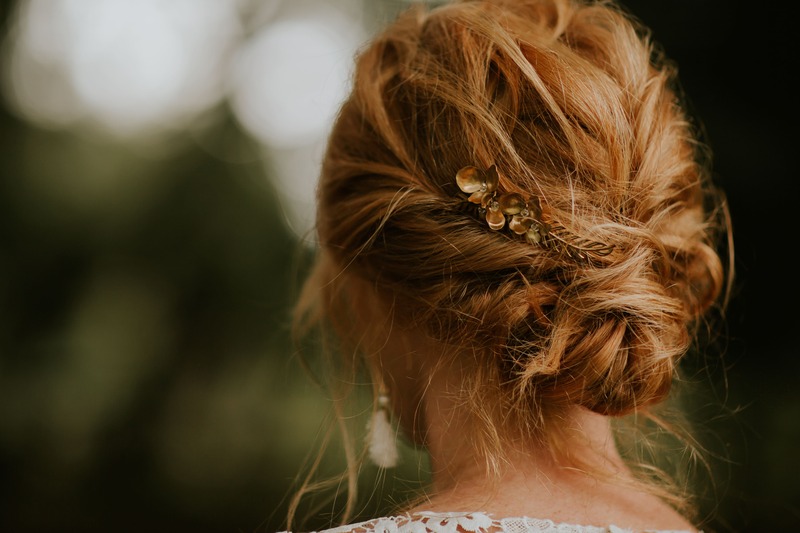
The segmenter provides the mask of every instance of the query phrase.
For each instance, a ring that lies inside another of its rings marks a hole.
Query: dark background
[[[315,440],[327,408],[326,397],[311,384],[292,355],[288,334],[289,309],[295,295],[297,267],[305,265],[309,252],[285,224],[268,168],[258,162],[259,146],[239,125],[223,101],[199,142],[196,135],[177,135],[176,148],[158,157],[113,139],[74,130],[40,128],[3,104],[0,118],[0,531],[275,531],[281,528],[291,484]],[[704,502],[708,531],[800,531],[800,351],[797,347],[797,149],[796,30],[793,18],[770,4],[700,0],[629,0],[625,3],[645,21],[679,67],[683,84],[714,153],[715,180],[727,191],[735,233],[737,278],[728,317],[724,354],[711,364],[706,391],[688,409],[706,425],[702,438],[713,452],[711,462],[719,479],[715,497]],[[388,497],[419,484],[413,451],[405,450],[410,465],[382,486]],[[126,189],[84,195],[70,184],[122,174]],[[384,12],[365,0],[370,19],[400,8],[399,2],[384,2]],[[7,29],[14,2],[0,3],[0,30]],[[374,497],[365,512],[380,506]]]

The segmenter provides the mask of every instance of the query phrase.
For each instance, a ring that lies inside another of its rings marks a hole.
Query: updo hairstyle
[[[467,357],[473,370],[463,405],[495,433],[511,426],[527,434],[547,433],[553,412],[576,404],[602,414],[619,416],[643,410],[665,399],[676,376],[678,361],[687,353],[702,315],[718,300],[726,277],[716,246],[723,204],[711,186],[705,149],[683,105],[675,70],[637,22],[614,3],[561,0],[459,1],[432,9],[412,7],[362,49],[357,58],[352,91],[337,117],[324,158],[318,192],[317,228],[321,255],[305,291],[317,293],[321,319],[342,324],[352,314],[353,294],[346,289],[349,278],[364,281],[391,307],[396,325],[444,347],[441,364]],[[455,182],[456,173],[467,164],[484,169],[496,164],[501,189],[538,197],[551,215],[576,234],[614,246],[612,254],[587,262],[491,229],[473,211]],[[357,328],[343,326],[339,332],[350,336]]]

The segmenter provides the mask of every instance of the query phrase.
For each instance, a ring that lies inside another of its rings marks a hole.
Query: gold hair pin
[[[558,250],[578,261],[586,261],[594,257],[602,257],[611,253],[613,246],[599,242],[581,238],[573,234],[558,222],[545,219],[538,196],[532,195],[526,200],[520,193],[510,193],[498,194],[499,177],[495,164],[485,171],[473,166],[465,166],[456,173],[456,182],[461,191],[470,195],[467,201],[478,205],[479,215],[485,219],[490,229],[498,231],[507,226],[514,234],[523,236],[531,243]]]

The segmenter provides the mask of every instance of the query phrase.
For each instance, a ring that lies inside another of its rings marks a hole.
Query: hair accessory
[[[382,468],[390,468],[396,466],[398,459],[398,452],[395,432],[390,424],[388,414],[390,401],[388,395],[383,392],[378,395],[376,411],[372,414],[368,427],[368,450],[370,458],[374,464]]]
[[[498,195],[499,176],[495,164],[485,171],[473,166],[465,166],[456,173],[456,182],[461,191],[469,195],[468,201],[479,206],[478,214],[485,219],[490,229],[497,231],[502,230],[508,222],[508,228],[516,235],[524,236],[531,243],[558,250],[578,261],[586,261],[594,257],[606,256],[613,250],[613,246],[576,236],[559,223],[552,220],[546,220],[538,196],[530,195],[527,200],[521,194],[513,192]]]

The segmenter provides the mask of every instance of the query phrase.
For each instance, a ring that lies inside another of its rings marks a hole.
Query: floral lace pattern
[[[612,525],[605,527],[555,523],[551,520],[525,517],[494,519],[483,513],[442,513],[420,512],[413,514],[378,518],[363,522],[329,529],[314,533],[632,533],[634,531]],[[690,533],[686,531],[651,529],[643,533]]]

